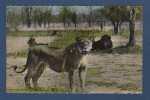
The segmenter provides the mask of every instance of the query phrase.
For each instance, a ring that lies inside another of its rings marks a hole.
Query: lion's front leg
[[[74,89],[74,71],[69,71],[68,74],[69,82],[69,86],[72,93]]]
[[[30,81],[32,76],[30,72],[30,71],[29,69],[25,77],[24,78],[26,88],[31,89],[31,86]]]
[[[32,76],[32,80],[34,88],[34,89],[38,89],[39,88],[38,83],[38,81],[40,77],[44,71],[46,64],[44,62],[40,62],[36,67],[35,69],[34,67],[34,74]]]
[[[85,65],[81,65],[79,68],[79,76],[80,82],[80,86],[82,90],[83,92],[85,88],[85,82],[87,69]]]

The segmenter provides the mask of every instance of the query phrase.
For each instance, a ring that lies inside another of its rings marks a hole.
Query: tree
[[[21,23],[21,15],[18,13],[13,12],[9,11],[7,14],[7,23],[9,27],[10,29],[11,27],[14,31],[18,31],[18,25],[22,24]]]
[[[89,6],[89,12],[87,22],[88,20],[88,26],[91,27],[92,25],[92,13],[93,15],[92,10],[92,6]]]
[[[72,15],[71,19],[74,24],[75,28],[77,27],[77,16],[76,12],[73,12]]]
[[[48,9],[47,12],[47,18],[46,16],[48,27],[49,25],[52,20],[52,9]]]
[[[45,28],[46,26],[47,25],[48,25],[48,27],[51,21],[52,14],[51,13],[51,9],[47,9],[49,8],[45,9],[41,12],[42,22]]]
[[[47,23],[47,11],[43,11],[42,13],[41,11],[42,23],[44,25],[44,29],[46,27]]]
[[[26,24],[26,18],[25,11],[25,7],[22,7],[21,12],[21,17],[22,21],[21,21],[23,26],[27,25]]]
[[[129,21],[128,19],[129,23],[129,29],[130,33],[129,40],[127,44],[127,46],[133,46],[131,47],[135,46],[136,42],[135,37],[135,22],[137,19],[141,19],[142,17],[142,7],[138,6],[134,7],[130,7],[129,5],[128,9],[129,13]]]
[[[43,15],[41,9],[38,9],[37,22],[39,27],[42,27],[43,17]]]
[[[63,7],[62,7],[60,12],[59,15],[61,21],[63,22],[65,28],[66,24],[66,23],[70,23],[68,22],[71,18],[72,13],[70,9],[71,8],[69,8],[65,6]]]
[[[99,8],[94,10],[93,11],[93,22],[96,23],[100,28],[102,32],[105,24],[105,19],[101,11],[102,9],[103,8]]]
[[[31,22],[32,16],[31,18],[32,11],[32,7],[25,7],[25,14],[26,18],[25,23],[28,25],[26,26],[30,28],[31,26]]]
[[[35,9],[34,8],[33,13],[32,19],[34,27],[37,27],[38,19],[38,11],[39,10]]]
[[[114,33],[117,34],[118,32],[119,24],[120,26],[122,22],[126,20],[127,20],[128,16],[128,11],[126,10],[126,6],[108,6],[104,7],[101,11],[103,15],[104,15],[106,19],[110,20],[114,28]]]

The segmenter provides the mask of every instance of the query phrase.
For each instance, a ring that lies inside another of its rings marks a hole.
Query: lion
[[[47,63],[50,69],[54,70],[54,71],[59,73],[63,72],[67,72],[68,73],[69,85],[71,91],[73,90],[74,84],[74,74],[75,70],[78,70],[80,82],[80,86],[82,90],[84,90],[85,84],[85,80],[86,72],[87,68],[85,62],[84,63],[85,56],[89,53],[92,48],[92,42],[88,40],[82,39],[76,39],[76,41],[77,42],[73,43],[67,47],[65,49],[62,53],[51,51],[51,49],[46,45],[36,45],[36,44],[29,47],[28,55],[26,63],[26,65],[24,65],[24,69],[20,71],[17,71],[17,66],[14,67],[14,69],[17,73],[21,73],[27,70],[27,73],[24,78],[26,88],[32,88],[31,85],[30,81],[32,78],[33,87],[34,89],[38,88],[38,81],[43,72]]]
[[[111,49],[113,46],[113,44],[110,36],[108,35],[103,35],[100,40],[96,41],[93,41],[92,48],[92,50],[94,50],[101,49],[99,50]]]

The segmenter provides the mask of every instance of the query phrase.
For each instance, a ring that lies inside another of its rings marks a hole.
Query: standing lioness
[[[22,71],[16,71],[17,67],[15,69],[16,72],[21,73],[19,72],[24,72],[27,68],[27,73],[24,79],[26,87],[31,88],[30,80],[32,79],[33,84],[34,88],[37,88],[38,86],[38,80],[43,72],[45,67],[45,64],[48,64],[51,69],[57,72],[68,72],[68,75],[70,86],[71,91],[73,88],[73,78],[74,72],[77,68],[79,71],[80,85],[83,90],[84,86],[85,76],[86,71],[86,67],[84,63],[82,61],[85,55],[90,51],[92,47],[92,43],[90,41],[86,40],[76,40],[76,42],[67,47],[63,52],[64,53],[58,54],[59,53],[55,54],[54,55],[54,51],[51,50],[48,46],[49,45],[35,45],[29,48],[29,50],[27,60],[25,67]]]

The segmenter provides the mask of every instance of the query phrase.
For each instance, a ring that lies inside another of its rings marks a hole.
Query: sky
[[[85,13],[85,14],[89,12],[89,8],[91,7],[87,6],[68,6],[69,8],[77,12],[78,13]],[[52,14],[58,14],[60,9],[63,7],[61,6],[33,6],[34,9],[34,7],[37,8],[38,7],[42,9],[47,8],[52,8]],[[7,11],[11,11],[18,12],[22,10],[20,9],[24,6],[7,6]],[[103,8],[103,6],[92,6],[92,9],[96,9]]]

